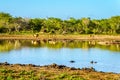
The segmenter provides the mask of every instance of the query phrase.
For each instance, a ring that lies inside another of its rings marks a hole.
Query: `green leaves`
[[[43,34],[63,34],[65,32],[67,34],[120,34],[120,16],[114,16],[108,19],[94,20],[96,19],[91,20],[90,18],[86,18],[76,19],[72,17],[70,17],[70,18],[66,20],[61,20],[63,19],[51,17],[43,19],[42,18],[38,18],[30,19],[18,17],[12,17],[10,14],[1,12],[0,15],[0,33],[19,33],[17,32],[21,33],[23,31],[34,33],[39,32]]]

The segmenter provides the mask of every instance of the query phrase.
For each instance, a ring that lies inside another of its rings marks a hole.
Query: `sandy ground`
[[[47,39],[50,40],[48,39],[57,40],[120,40],[120,35],[40,35],[37,37],[32,36],[34,35],[0,35],[0,39],[18,39],[23,40],[21,39],[26,40],[42,40]]]

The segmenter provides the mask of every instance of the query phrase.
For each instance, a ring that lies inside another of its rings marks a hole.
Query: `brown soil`
[[[120,35],[40,35],[37,37],[32,36],[34,35],[0,35],[0,39],[19,39],[28,40],[26,39],[31,40],[37,40],[35,39],[40,40],[45,40],[43,39],[47,40],[45,39],[50,40],[120,40]]]
[[[0,63],[0,80],[5,80],[9,78],[11,80],[11,79],[14,80],[14,79],[17,80],[22,80],[20,79],[25,80],[120,80],[120,74],[112,73],[98,72],[94,70],[96,69],[92,68],[87,68],[79,69],[67,67],[63,65],[59,65],[55,64],[44,66],[38,66],[30,64],[26,65],[18,64],[12,64],[4,63]]]

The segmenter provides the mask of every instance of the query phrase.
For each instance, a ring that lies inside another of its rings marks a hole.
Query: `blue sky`
[[[119,15],[120,15],[120,0],[1,0],[0,5],[0,12],[5,12],[9,13],[13,16],[17,17],[19,16],[29,18],[35,18],[39,17],[41,18],[52,17],[56,17],[64,19],[66,19],[70,17],[80,18],[83,17],[89,17],[97,19],[106,18],[108,18],[112,16]]]

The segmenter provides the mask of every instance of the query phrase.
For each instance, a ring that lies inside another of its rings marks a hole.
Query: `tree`
[[[10,14],[1,12],[0,15],[0,32],[7,32],[7,30],[8,26],[12,19],[12,16]]]
[[[84,18],[80,19],[82,20],[82,25],[84,30],[86,34],[88,34],[90,30],[89,29],[90,22],[90,18]]]
[[[109,34],[110,32],[110,26],[108,20],[109,19],[103,19],[101,20],[100,21],[100,27],[99,31],[100,29],[100,34]]]
[[[91,28],[93,34],[97,34],[101,33],[100,25],[100,21],[98,20],[92,20],[91,23],[92,30]]]
[[[103,19],[97,20],[95,19],[91,20],[90,18],[86,18],[76,19],[72,17],[68,18],[70,19],[64,20],[63,20],[59,18],[50,17],[45,19],[46,18],[41,19],[43,18],[33,18],[33,19],[18,17],[13,17],[8,13],[6,13],[0,12],[0,33],[10,33],[25,32],[29,31],[34,33],[37,32],[37,33],[40,32],[50,34],[120,34],[120,16],[114,16],[108,19]]]
[[[33,19],[32,18],[29,22],[30,29],[34,32],[35,30],[35,32],[39,32],[41,30],[43,19],[37,18]]]
[[[56,34],[54,33],[59,33],[59,31],[62,27],[62,20],[58,18],[55,18],[51,17],[43,21],[42,30],[44,32],[52,34],[52,33]]]
[[[120,29],[120,16],[114,16],[110,18],[109,21],[110,26],[111,30],[112,35],[113,34],[116,34],[118,32],[116,31]]]

